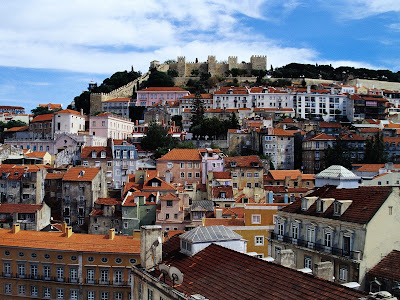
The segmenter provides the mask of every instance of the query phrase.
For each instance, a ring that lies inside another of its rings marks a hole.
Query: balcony
[[[270,239],[273,240],[294,245],[301,248],[305,248],[313,250],[324,253],[326,253],[337,256],[351,259],[356,260],[361,260],[362,258],[361,251],[350,251],[340,248],[333,247],[329,247],[319,243],[311,242],[304,240],[300,239],[296,239],[285,235],[279,235],[271,231]]]

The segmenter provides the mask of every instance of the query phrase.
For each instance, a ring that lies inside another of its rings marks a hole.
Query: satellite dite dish
[[[169,276],[169,266],[168,266],[164,264],[160,264],[158,267],[160,272],[162,273],[159,278],[160,279],[162,275],[164,279],[164,283],[165,282],[165,278],[168,274]]]
[[[177,268],[172,266],[171,268],[170,266],[168,273],[170,278],[173,282],[173,287],[174,285],[175,284],[179,284],[183,282],[183,275],[181,271]]]

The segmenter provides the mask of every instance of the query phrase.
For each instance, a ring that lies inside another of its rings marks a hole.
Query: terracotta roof
[[[378,173],[380,168],[385,168],[385,164],[353,164],[353,171],[356,172],[374,172]],[[393,167],[395,169],[400,169],[400,164],[394,164]]]
[[[46,178],[44,179],[49,180],[58,179],[62,179],[65,173],[66,172],[61,172],[57,173],[59,172],[55,173],[54,172],[52,173],[48,173],[46,174]]]
[[[400,251],[398,250],[392,250],[389,254],[384,257],[379,263],[368,272],[369,277],[386,278],[392,281],[400,281],[400,269],[397,267],[400,266]]]
[[[100,171],[100,168],[77,167],[71,167],[65,174],[63,178],[63,181],[92,181]]]
[[[49,152],[40,151],[36,151],[38,152],[32,152],[25,154],[27,157],[36,158],[42,158]]]
[[[65,110],[61,110],[54,113],[56,114],[63,113],[71,114],[80,115],[80,116],[82,115],[78,112],[74,110],[68,109],[63,109]]]
[[[184,279],[181,284],[175,285],[175,289],[187,295],[200,294],[209,299],[229,299],[233,300],[252,299],[311,299],[315,300],[338,299],[357,299],[365,295],[364,293],[332,282],[320,279],[312,275],[297,271],[274,263],[261,260],[215,244],[209,246],[193,256],[187,256],[179,252],[180,236],[174,236],[163,245],[164,254],[166,258],[162,263],[176,267],[184,274]],[[172,282],[168,276],[164,278],[167,285],[172,286]],[[157,270],[151,273],[157,278],[161,273]]]
[[[24,107],[16,106],[0,106],[0,109],[26,109]]]
[[[371,132],[372,133],[380,132],[382,130],[378,128],[361,128],[360,132],[365,133]]]
[[[201,158],[199,149],[179,149],[175,148],[170,151],[166,154],[157,160],[164,160],[183,161],[201,161]]]
[[[172,185],[167,183],[163,180],[157,177],[155,177],[146,181],[143,185],[142,189],[145,190],[152,190],[156,191],[165,190],[171,190],[175,191],[177,189]],[[155,182],[153,181],[157,181],[162,185],[158,186],[152,186],[152,182]]]
[[[321,133],[307,139],[308,140],[335,140],[336,138],[330,135],[323,133]]]
[[[97,204],[110,206],[113,205],[120,205],[122,203],[122,199],[116,198],[98,198],[98,200],[94,203]]]
[[[279,123],[296,123],[292,120],[294,119],[288,118],[285,119]]]
[[[331,204],[324,213],[316,213],[316,202],[310,206],[310,208],[306,211],[301,210],[301,200],[296,200],[290,205],[282,209],[282,211],[304,215],[318,216],[324,218],[333,219],[348,222],[363,224],[367,224],[377,211],[390,195],[392,191],[392,187],[360,187],[357,189],[338,189],[333,186],[324,186],[307,195],[307,197],[316,196],[322,198],[333,198],[337,200],[352,200],[351,204],[341,216],[334,216],[333,211],[333,205]]]
[[[212,188],[212,194],[213,198],[233,198],[233,193],[232,186],[218,186]],[[225,193],[225,197],[221,197],[221,192],[223,192]]]
[[[42,205],[30,204],[25,204],[19,203],[15,204],[11,203],[4,203],[0,204],[0,213],[6,213],[10,214],[15,213],[34,213],[39,210],[41,210],[43,206]]]
[[[158,92],[156,91],[165,92],[185,92],[189,93],[189,91],[183,89],[178,87],[150,87],[137,91],[140,92]]]
[[[99,146],[86,146],[82,148],[81,153],[81,158],[92,158],[92,153],[94,150],[97,154],[96,160],[97,159],[101,159],[101,151],[105,151],[106,155],[106,157],[102,159],[111,159],[112,157],[112,152],[111,147]]]
[[[147,200],[151,195],[156,196],[156,194],[152,192],[135,191],[122,202],[122,206],[137,206],[137,204],[135,201],[135,197],[144,197],[145,199],[145,204],[152,204],[156,205],[156,203],[147,201]]]
[[[53,113],[51,114],[45,114],[39,115],[35,117],[30,121],[31,123],[36,122],[51,121],[53,117],[54,114]]]
[[[128,236],[116,235],[113,240],[108,239],[108,235],[83,234],[73,233],[68,239],[64,233],[54,232],[30,231],[21,230],[15,234],[9,229],[0,229],[0,245],[11,247],[27,248],[46,249],[50,250],[94,252],[107,253],[127,253],[140,254],[140,239],[133,239],[132,236]]]
[[[172,193],[168,193],[168,194],[159,197],[160,200],[165,200],[180,201],[180,198],[176,196],[176,195]]]
[[[212,99],[213,97],[213,95],[208,93],[206,94],[200,94],[200,98],[205,99]],[[197,99],[196,94],[188,94],[190,95],[183,96],[182,99]]]
[[[62,107],[62,105],[60,104],[55,104],[49,103],[47,104],[39,104],[39,107],[49,107],[50,110],[59,109],[63,108]]]
[[[114,146],[115,145],[123,145],[124,141],[126,144],[127,145],[131,146],[129,145],[133,145],[125,140],[119,139],[113,139]]]
[[[246,156],[226,157],[225,160],[225,166],[229,168],[231,167],[231,163],[236,163],[236,167],[257,167],[262,168],[262,164],[258,156],[256,155],[251,155],[250,156]]]
[[[213,178],[216,179],[232,179],[231,176],[230,172],[228,171],[224,171],[226,172],[213,172]]]
[[[335,123],[323,122],[319,122],[319,127],[322,128],[340,128],[343,127],[339,124],[341,123]]]
[[[5,132],[16,132],[25,131],[29,129],[29,126],[22,126],[18,127],[13,127],[5,130]]]
[[[94,209],[94,207],[90,214],[90,216],[102,216],[103,214],[103,209]]]
[[[269,174],[271,175],[274,180],[284,180],[288,175],[292,180],[298,178],[298,176],[302,176],[303,179],[306,179],[303,177],[307,177],[307,179],[313,179],[313,174],[304,174],[299,170],[269,170]]]
[[[298,131],[296,130],[286,130],[278,128],[273,128],[273,135],[280,136],[294,136],[294,133]]]

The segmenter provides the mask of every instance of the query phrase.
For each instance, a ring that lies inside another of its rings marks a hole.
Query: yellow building
[[[72,233],[72,228],[64,224],[62,232],[48,232],[24,231],[19,229],[19,224],[15,224],[12,230],[0,229],[0,255],[2,272],[0,278],[0,299],[28,299],[86,299],[91,300],[100,299],[104,300],[113,299],[129,299],[130,287],[130,274],[132,265],[140,262],[140,239],[135,239],[130,236],[115,236],[115,230],[111,228],[108,236]]]
[[[270,231],[273,231],[275,226],[275,219],[279,208],[289,205],[284,203],[272,204],[256,203],[258,204],[245,204],[244,208],[216,208],[215,213],[215,218],[209,218],[203,219],[203,226],[222,225],[227,226],[232,230],[242,236],[247,242],[247,253],[250,253],[257,257],[263,258],[268,256],[268,239]]]

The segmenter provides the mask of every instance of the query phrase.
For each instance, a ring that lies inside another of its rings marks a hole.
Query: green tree
[[[145,136],[142,138],[141,143],[143,149],[151,151],[155,151],[157,148],[161,147],[169,147],[171,143],[171,140],[166,129],[162,126],[158,124],[155,122],[151,122],[149,125],[148,130]]]
[[[194,145],[192,141],[182,141],[177,143],[175,148],[186,149],[195,149],[197,148],[196,145]]]
[[[382,135],[380,134],[379,134],[373,138],[371,138],[367,139],[365,149],[365,153],[363,162],[365,163],[372,164],[381,164],[386,163],[388,159],[387,154],[385,150],[385,146]]]
[[[152,87],[172,87],[174,86],[174,82],[173,80],[167,73],[158,71],[154,69],[152,69],[148,79],[147,81],[143,81],[141,85],[141,88]]]
[[[351,167],[351,161],[350,156],[348,152],[344,146],[344,142],[341,139],[337,138],[333,147],[328,146],[328,147],[325,151],[325,168],[327,168],[332,165],[340,165],[346,168],[350,169]]]
[[[7,122],[1,122],[0,120],[0,132],[3,132],[5,128],[6,129],[9,129],[15,127],[20,127],[29,125],[24,122],[19,120],[11,120]]]
[[[198,93],[197,93],[193,104],[192,115],[190,120],[191,122],[190,130],[193,134],[192,129],[194,127],[199,126],[203,123],[204,117],[204,108],[203,101],[200,94]],[[197,133],[199,133],[197,129]]]
[[[230,125],[229,129],[240,129],[239,121],[238,120],[235,112],[232,112],[231,116],[229,120],[230,121]]]
[[[50,110],[49,110],[47,106],[45,107],[43,107],[39,106],[31,110],[32,114],[33,112],[34,117],[38,115],[54,113],[55,112],[60,110],[62,109]]]
[[[181,127],[182,127],[182,115],[175,115],[171,117],[171,121],[175,122],[175,125]]]
[[[195,69],[191,71],[191,75],[194,76],[198,76],[199,74],[199,70]]]
[[[170,69],[167,71],[167,75],[171,77],[178,77],[179,75],[178,71],[175,69]]]

